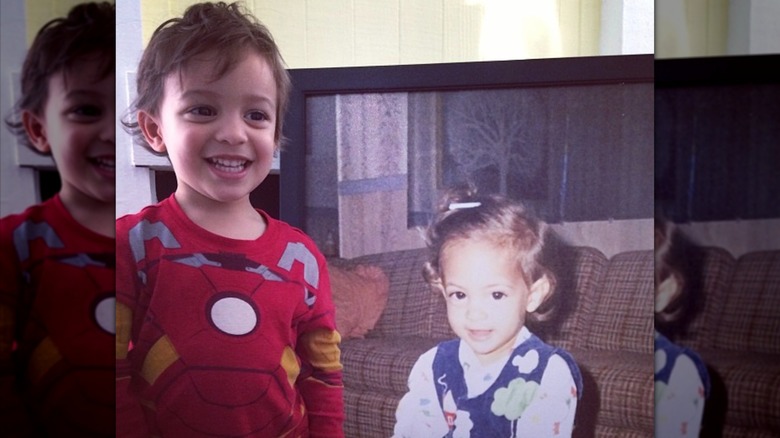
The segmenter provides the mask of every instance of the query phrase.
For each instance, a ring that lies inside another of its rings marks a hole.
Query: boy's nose
[[[220,126],[217,132],[217,140],[230,145],[236,145],[244,143],[247,139],[243,118],[233,116],[224,118],[220,122]]]
[[[116,132],[115,115],[115,111],[112,106],[112,108],[108,110],[100,128],[100,139],[106,142],[115,143]]]

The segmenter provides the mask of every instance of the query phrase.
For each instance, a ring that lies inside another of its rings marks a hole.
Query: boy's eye
[[[216,112],[212,108],[204,106],[198,106],[188,110],[187,113],[194,116],[203,117],[208,117],[213,116]]]
[[[495,291],[491,293],[493,299],[496,300],[500,300],[506,297],[508,295],[503,292],[497,291]]]
[[[91,121],[101,116],[102,112],[101,108],[95,105],[81,105],[75,107],[71,109],[69,113],[71,118],[77,121]]]
[[[250,111],[250,112],[246,114],[246,118],[252,121],[265,121],[270,119],[266,113],[261,111]]]

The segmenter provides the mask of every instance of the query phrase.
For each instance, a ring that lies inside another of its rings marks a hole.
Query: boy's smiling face
[[[254,52],[248,51],[234,67],[221,77],[214,79],[213,62],[214,52],[190,61],[180,72],[169,74],[165,82],[165,93],[156,116],[139,111],[139,123],[150,145],[158,152],[167,152],[177,177],[176,199],[182,203],[196,202],[200,204],[248,202],[248,196],[269,174],[276,145],[274,139],[276,116],[277,88],[271,68],[265,58]]]
[[[86,197],[102,203],[113,203],[115,199],[115,78],[113,72],[100,79],[101,61],[95,57],[87,57],[82,61],[73,63],[67,74],[60,72],[54,74],[49,78],[47,99],[41,115],[35,115],[30,112],[23,113],[23,120],[31,142],[36,149],[44,153],[51,153],[62,182],[61,196],[66,204],[75,197]]]

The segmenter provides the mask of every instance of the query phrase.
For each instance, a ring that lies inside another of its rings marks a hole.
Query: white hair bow
[[[454,202],[449,205],[448,209],[450,210],[465,209],[472,208],[480,206],[482,204],[479,202]]]

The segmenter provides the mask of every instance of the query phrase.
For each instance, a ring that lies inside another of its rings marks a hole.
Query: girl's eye
[[[464,292],[458,291],[454,291],[456,292],[451,292],[449,295],[449,297],[454,299],[457,300],[462,300],[466,298],[466,294]]]
[[[506,297],[507,296],[504,292],[496,291],[491,293],[492,297],[495,300],[500,300]]]

